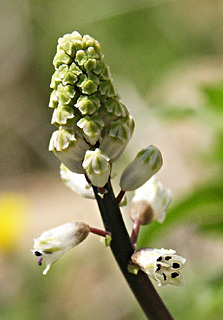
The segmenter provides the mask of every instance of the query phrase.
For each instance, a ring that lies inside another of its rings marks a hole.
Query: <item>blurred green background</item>
[[[118,320],[144,319],[144,316],[124,281],[108,249],[104,248],[94,236],[66,255],[52,269],[46,277],[30,252],[34,238],[47,229],[72,220],[82,220],[96,227],[102,226],[95,201],[83,199],[66,188],[59,177],[59,161],[48,152],[48,143],[51,133],[55,128],[50,124],[51,112],[47,106],[50,92],[49,84],[53,70],[52,61],[55,54],[58,37],[76,30],[82,34],[89,34],[99,41],[115,82],[124,102],[128,106],[136,121],[136,131],[124,156],[114,169],[119,173],[140,148],[153,144],[161,149],[164,159],[164,165],[158,176],[164,185],[173,191],[173,198],[165,224],[154,223],[141,229],[140,246],[172,248],[188,259],[183,273],[185,284],[183,288],[173,287],[157,288],[175,319],[191,319],[215,320],[223,318],[223,178],[223,2],[219,0],[165,0],[88,0],[84,1],[34,0],[13,2],[1,0],[0,95],[0,124],[1,128],[0,151],[1,160],[0,167],[0,318],[10,320],[60,319],[73,320],[91,319]],[[122,211],[129,230],[131,225],[126,208]],[[118,185],[118,177],[113,184]]]

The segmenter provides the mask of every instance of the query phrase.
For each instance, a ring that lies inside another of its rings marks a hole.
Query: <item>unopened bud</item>
[[[161,153],[157,147],[151,145],[151,146],[141,150],[137,155],[135,159],[128,165],[122,174],[120,181],[120,186],[122,190],[127,191],[133,191],[141,186],[149,179],[158,172],[161,167],[163,162]]]
[[[86,171],[86,174],[89,179],[94,186],[100,187],[104,187],[104,186],[108,181],[110,174],[111,167],[110,166],[109,159],[106,154],[105,154],[98,148],[94,151],[87,150],[83,163],[83,167]]]

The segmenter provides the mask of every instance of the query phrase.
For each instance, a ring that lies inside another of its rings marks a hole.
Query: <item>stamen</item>
[[[161,264],[157,264],[157,267],[156,272],[160,270],[161,268]]]
[[[172,266],[172,268],[176,269],[180,268],[180,264],[178,263],[173,263]]]
[[[162,256],[161,256],[156,260],[158,261],[162,261]]]
[[[38,265],[41,266],[42,264],[43,257],[42,259],[42,257],[38,259]]]
[[[167,278],[165,274],[166,273],[163,273],[164,280],[165,282]],[[171,274],[171,276],[172,276],[172,275]]]
[[[180,275],[176,272],[172,272],[174,273],[171,273],[171,278],[175,278],[179,276]]]
[[[54,252],[50,251],[44,251],[45,254],[52,254]]]
[[[35,256],[42,256],[42,254],[40,252],[36,251],[35,250],[35,254],[34,252]]]
[[[167,261],[173,258],[170,256],[166,256],[165,259]]]

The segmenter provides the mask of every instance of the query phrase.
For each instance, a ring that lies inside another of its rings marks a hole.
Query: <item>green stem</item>
[[[108,192],[104,194],[103,198],[99,195],[96,187],[93,187],[96,198],[101,214],[105,229],[112,234],[111,249],[116,260],[122,272],[132,291],[142,308],[148,319],[153,320],[173,320],[173,319],[148,277],[143,271],[139,271],[137,275],[128,272],[127,266],[134,251],[134,249],[132,245],[121,214],[119,207],[115,202],[115,197],[110,182],[104,187]]]

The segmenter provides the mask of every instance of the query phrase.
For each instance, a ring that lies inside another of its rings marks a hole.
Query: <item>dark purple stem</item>
[[[131,241],[134,246],[137,242],[138,235],[140,226],[141,225],[139,220],[135,220],[133,226],[131,237]]]
[[[105,237],[108,235],[111,236],[111,233],[107,231],[91,227],[90,228],[90,232],[97,235]]]
[[[115,203],[117,204],[121,204],[120,203],[125,194],[125,191],[121,190],[118,195],[115,199]]]
[[[108,231],[112,233],[112,239],[110,247],[117,262],[126,280],[148,319],[153,320],[174,320],[158,294],[147,275],[140,270],[137,275],[133,274],[128,271],[128,267],[131,257],[134,252],[134,248],[131,242],[122,217],[119,206],[117,204],[110,181],[105,186],[105,188],[108,192],[104,194],[103,198],[99,195],[97,187],[92,186],[95,194],[105,228]]]

